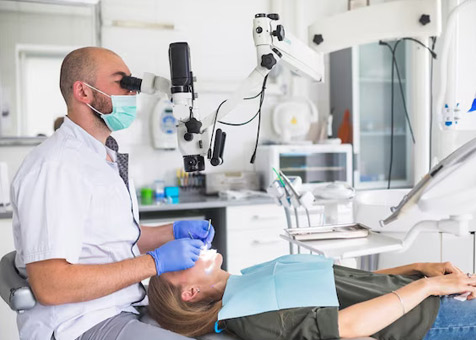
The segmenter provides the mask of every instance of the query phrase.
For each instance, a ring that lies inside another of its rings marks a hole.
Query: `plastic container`
[[[179,202],[179,196],[180,190],[178,186],[170,186],[164,188],[165,197],[169,198],[173,204],[175,204]]]
[[[141,192],[141,204],[144,205],[150,205],[154,203],[154,190],[150,188],[142,188],[140,194]]]
[[[155,180],[154,183],[154,196],[156,200],[157,201],[161,201],[165,197],[165,193],[164,190],[165,184],[163,180]]]

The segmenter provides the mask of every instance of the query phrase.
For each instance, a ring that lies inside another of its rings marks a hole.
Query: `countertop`
[[[167,211],[197,209],[221,208],[231,206],[237,206],[261,204],[271,204],[275,201],[269,196],[258,196],[241,199],[227,199],[216,196],[207,196],[195,194],[185,195],[180,196],[179,203],[174,204],[148,205],[139,205],[139,212]]]
[[[173,204],[163,204],[141,205],[139,207],[139,212],[152,212],[185,210],[196,209],[201,209],[222,208],[230,206],[238,206],[262,204],[273,204],[274,200],[268,196],[259,196],[242,199],[227,199],[216,196],[206,196],[198,194],[185,194],[180,196],[179,203]],[[6,212],[0,212],[0,219],[5,219],[12,218],[12,214],[11,210]]]

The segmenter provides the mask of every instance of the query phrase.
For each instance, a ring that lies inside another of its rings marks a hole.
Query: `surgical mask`
[[[116,131],[128,128],[136,118],[136,95],[109,95],[86,83],[84,84],[102,94],[111,98],[112,104],[112,112],[108,114],[104,114],[93,107],[89,104],[87,104],[92,110],[99,114],[106,124],[108,128],[112,131]]]

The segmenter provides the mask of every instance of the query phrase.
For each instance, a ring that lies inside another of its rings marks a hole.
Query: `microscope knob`
[[[419,20],[419,21],[423,26],[431,22],[430,15],[424,14],[422,14]]]
[[[272,35],[277,37],[279,41],[282,41],[285,37],[285,33],[284,26],[280,25],[277,25],[276,28],[276,30],[272,32]]]
[[[184,139],[189,142],[193,140],[193,134],[188,132],[184,134]]]
[[[271,13],[267,15],[268,18],[272,20],[279,20],[279,14],[275,13]]]
[[[276,63],[276,60],[273,54],[271,53],[263,55],[262,54],[261,61],[261,65],[269,70],[271,70]]]
[[[313,42],[317,45],[321,44],[324,40],[324,39],[322,35],[323,34],[315,34],[313,38]]]

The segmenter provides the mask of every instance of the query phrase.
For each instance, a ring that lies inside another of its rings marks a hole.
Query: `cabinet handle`
[[[252,245],[261,245],[272,244],[277,243],[282,241],[279,238],[278,240],[274,239],[269,239],[271,240],[254,240],[252,241]]]
[[[279,219],[275,216],[263,216],[265,217],[258,215],[254,215],[250,218],[253,220],[274,220]]]

